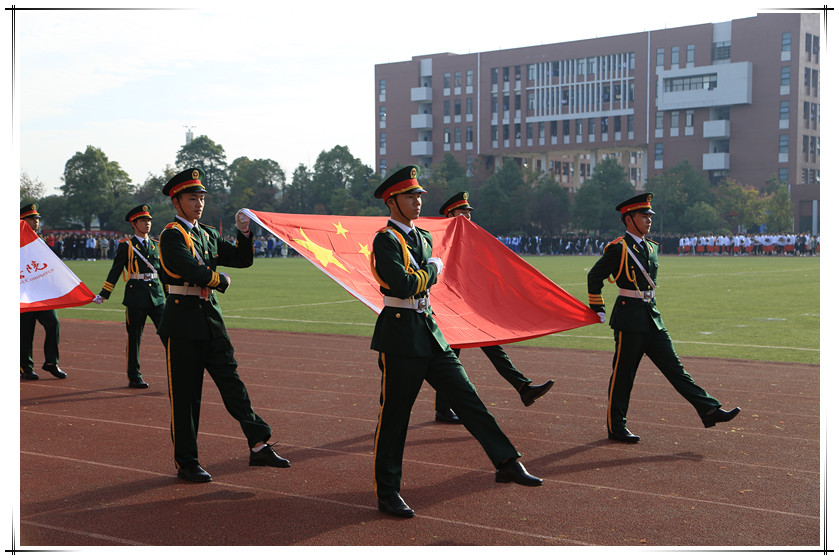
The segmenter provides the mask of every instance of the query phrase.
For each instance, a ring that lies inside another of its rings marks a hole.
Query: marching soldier
[[[607,429],[609,439],[625,443],[637,443],[641,437],[630,432],[626,425],[626,418],[632,386],[640,360],[646,354],[672,385],[696,410],[706,428],[732,420],[740,411],[739,407],[727,411],[722,409],[720,403],[697,384],[685,370],[675,351],[669,334],[656,307],[655,295],[658,266],[658,244],[646,238],[652,223],[651,193],[643,193],[623,202],[616,207],[627,230],[625,235],[614,240],[607,245],[602,256],[591,269],[587,277],[590,307],[605,321],[605,307],[602,291],[604,280],[611,276],[610,282],[618,284],[619,294],[611,314],[610,325],[614,329],[615,347],[608,395]]]
[[[25,380],[36,380],[40,378],[34,371],[33,344],[36,322],[40,323],[43,327],[45,332],[44,349],[44,362],[41,368],[60,380],[68,375],[58,366],[59,354],[60,325],[56,311],[52,309],[48,310],[20,312],[20,344],[21,348],[20,365],[20,379]],[[26,222],[37,235],[40,225],[39,204],[28,204],[20,209],[20,219]]]
[[[124,220],[131,225],[134,232],[133,236],[119,243],[112,266],[101,291],[93,300],[99,305],[109,298],[121,273],[126,282],[122,304],[126,307],[125,321],[128,338],[126,349],[126,369],[130,388],[148,388],[148,383],[144,380],[140,371],[139,354],[142,336],[147,317],[151,318],[155,327],[159,327],[165,305],[165,293],[160,281],[160,263],[158,243],[149,236],[152,220],[149,205],[139,205],[128,212]],[[165,348],[165,340],[161,338]]]
[[[179,477],[191,482],[210,482],[213,478],[200,464],[198,458],[197,437],[203,378],[205,368],[217,386],[227,411],[238,421],[250,447],[249,466],[291,467],[289,461],[277,455],[268,441],[272,433],[270,426],[253,411],[247,389],[238,375],[233,347],[227,333],[215,292],[223,293],[231,286],[231,279],[226,273],[216,271],[217,265],[245,269],[253,263],[253,235],[249,229],[250,219],[240,211],[236,216],[237,238],[235,243],[224,240],[216,229],[198,222],[204,210],[203,170],[192,168],[178,173],[163,187],[163,193],[170,197],[177,214],[175,219],[166,226],[160,237],[160,252],[164,283],[168,286],[168,296],[158,333],[167,340],[167,367],[172,415],[171,426],[175,462]]]
[[[374,196],[384,201],[390,211],[390,222],[374,237],[371,268],[384,296],[384,307],[378,317],[370,348],[379,352],[378,362],[382,375],[379,418],[375,438],[375,485],[379,511],[398,517],[412,517],[415,513],[400,497],[403,453],[411,410],[424,380],[447,399],[468,430],[478,440],[496,468],[496,482],[538,486],[542,480],[529,474],[518,460],[520,455],[483,404],[459,361],[436,324],[429,301],[429,293],[442,271],[443,263],[432,255],[432,240],[430,232],[414,227],[414,220],[419,218],[424,190],[417,181],[418,167],[408,166],[394,173],[379,186]]]
[[[479,347],[489,359],[499,374],[515,388],[525,406],[530,406],[539,398],[549,391],[554,384],[553,379],[539,385],[532,385],[532,380],[523,375],[514,365],[505,351],[499,344]],[[451,218],[461,216],[471,221],[471,212],[475,209],[468,203],[468,192],[461,191],[455,194],[442,205],[439,211],[441,215]],[[443,397],[436,393],[435,404],[435,420],[439,422],[460,423],[460,420]],[[455,348],[454,353],[459,358],[461,348]]]

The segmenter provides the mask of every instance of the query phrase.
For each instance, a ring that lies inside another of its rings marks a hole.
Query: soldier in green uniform
[[[124,219],[131,225],[134,232],[133,236],[119,243],[111,268],[101,291],[93,300],[99,305],[109,298],[121,273],[126,282],[122,304],[126,307],[125,321],[128,338],[126,349],[126,369],[130,388],[148,388],[148,383],[144,380],[140,371],[139,354],[142,336],[147,316],[157,328],[162,318],[165,301],[165,294],[160,279],[160,261],[157,241],[150,237],[152,218],[149,206],[139,205],[128,212]],[[161,338],[165,348],[166,341]]]
[[[503,348],[499,344],[480,347],[500,375],[515,388],[525,406],[530,406],[539,398],[549,391],[554,384],[553,379],[539,385],[532,385],[532,380],[523,375],[515,366]],[[461,216],[471,221],[471,213],[474,209],[468,201],[468,192],[462,191],[455,194],[442,205],[439,211],[441,215],[451,218]],[[444,398],[436,393],[435,404],[435,420],[439,422],[454,423],[460,423],[460,419],[452,410]],[[455,348],[454,353],[459,358],[461,348]]]
[[[251,450],[249,464],[253,466],[290,467],[290,462],[275,453],[268,441],[272,433],[270,426],[254,412],[246,387],[238,375],[234,351],[226,330],[215,292],[223,293],[231,286],[231,278],[225,273],[216,271],[217,266],[244,268],[251,266],[253,259],[253,235],[249,229],[250,219],[241,212],[236,215],[237,237],[236,244],[224,240],[216,229],[198,222],[203,212],[205,192],[202,169],[192,168],[178,173],[163,187],[163,193],[171,198],[177,214],[175,220],[166,226],[160,237],[160,255],[164,282],[168,287],[168,295],[158,333],[167,340],[167,365],[171,410],[171,435],[174,447],[174,457],[179,477],[191,482],[209,482],[213,478],[198,462],[197,438],[204,369],[209,373],[219,391],[227,411],[239,423]]]
[[[415,227],[413,221],[419,217],[424,192],[417,181],[418,167],[408,166],[397,171],[380,185],[373,196],[384,200],[390,212],[390,221],[374,238],[370,267],[384,297],[384,306],[377,319],[370,348],[379,352],[378,363],[382,373],[379,416],[375,439],[375,480],[379,511],[399,517],[412,517],[414,513],[400,496],[402,477],[402,459],[411,410],[424,380],[446,398],[467,429],[479,442],[496,468],[496,482],[538,486],[542,480],[529,474],[518,460],[520,455],[483,404],[460,363],[436,324],[429,301],[430,290],[442,272],[443,265],[439,258],[432,257],[432,239],[429,232]]]
[[[619,291],[610,319],[610,325],[614,331],[615,347],[608,396],[607,429],[609,438],[624,443],[636,443],[641,439],[626,428],[626,417],[632,388],[637,369],[642,357],[646,354],[672,385],[695,409],[706,428],[733,419],[740,411],[739,406],[728,411],[722,409],[719,401],[698,386],[684,368],[674,349],[672,341],[656,306],[655,295],[658,266],[658,244],[646,238],[652,223],[651,193],[642,193],[616,206],[627,229],[627,234],[608,243],[601,257],[590,270],[587,278],[590,307],[605,321],[605,307],[602,291],[605,279],[617,284]]]
[[[41,368],[60,380],[68,376],[58,365],[59,353],[60,325],[56,311],[52,309],[48,310],[20,312],[20,344],[21,348],[20,365],[20,379],[25,380],[36,380],[40,378],[34,371],[33,344],[36,322],[41,324],[45,330],[44,351],[45,361]],[[20,219],[26,222],[37,235],[40,227],[39,205],[35,203],[23,206],[20,211]]]

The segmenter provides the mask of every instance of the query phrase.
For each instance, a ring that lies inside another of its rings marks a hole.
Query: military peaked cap
[[[177,174],[168,181],[162,190],[163,194],[172,198],[180,194],[197,192],[202,193],[207,192],[202,183],[204,176],[204,172],[199,168],[189,168]]]
[[[652,210],[651,205],[651,201],[653,197],[652,193],[646,192],[633,197],[617,205],[615,210],[621,212],[621,216],[625,215],[631,212],[639,212],[645,214],[656,214]]]
[[[415,166],[407,166],[395,172],[382,183],[376,190],[374,194],[375,198],[382,199],[386,201],[394,195],[410,193],[424,193],[428,192],[420,186],[417,179],[419,172],[419,167]]]

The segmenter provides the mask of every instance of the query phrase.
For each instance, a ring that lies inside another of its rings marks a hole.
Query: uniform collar
[[[643,246],[644,244],[645,237],[639,237],[627,231],[626,234],[630,236],[638,245]]]
[[[410,235],[415,229],[407,226],[401,223],[394,220],[389,220],[389,223],[394,226],[395,226],[401,231],[405,234]]]
[[[196,224],[194,225],[190,222],[178,215],[174,217],[179,221],[191,231],[192,230],[198,225]]]

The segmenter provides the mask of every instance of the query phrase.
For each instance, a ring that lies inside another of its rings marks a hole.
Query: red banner
[[[39,311],[85,305],[92,302],[94,295],[80,280],[35,233],[27,223],[20,219],[20,312]]]
[[[431,302],[437,323],[451,346],[458,347],[475,347],[526,340],[599,322],[598,316],[588,307],[550,280],[483,229],[465,218],[419,218],[415,223],[432,234],[434,255],[442,259],[445,268],[431,292]],[[344,216],[285,214],[254,211],[245,209],[246,213],[261,226],[292,247],[351,294],[378,314],[384,304],[379,287],[370,270],[370,255],[374,234],[386,224],[388,218]]]

